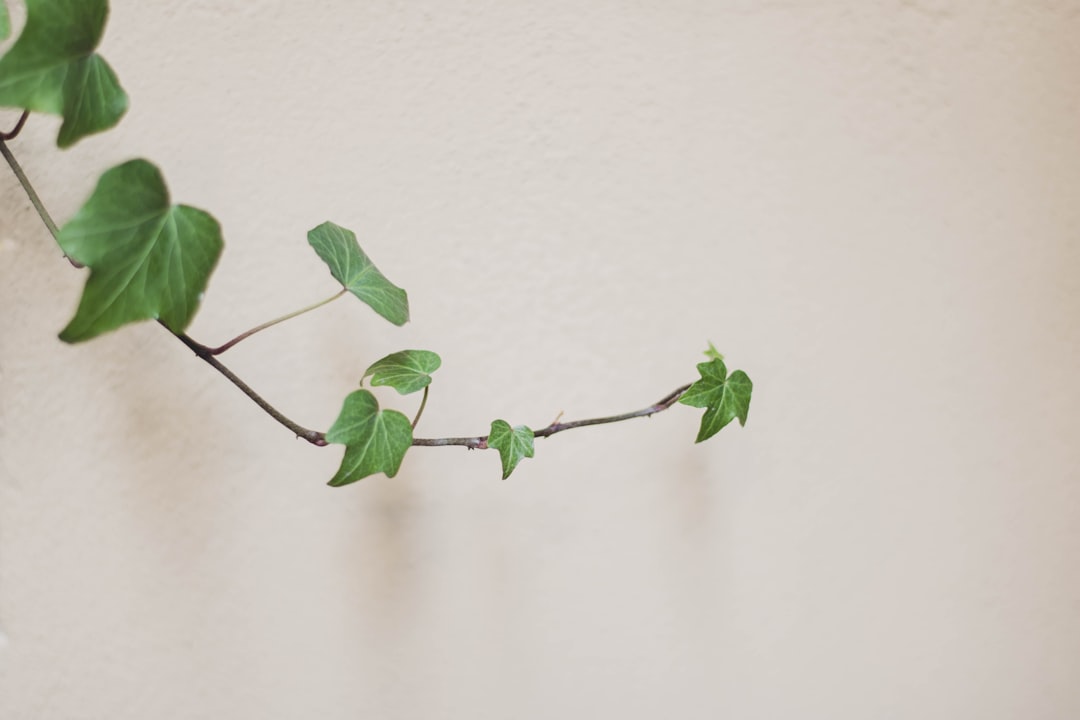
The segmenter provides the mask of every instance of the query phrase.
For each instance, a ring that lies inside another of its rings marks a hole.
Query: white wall
[[[749,425],[694,446],[698,412],[681,406],[654,418],[552,437],[503,484],[494,453],[416,448],[398,477],[327,489],[341,452],[298,442],[158,327],[141,324],[74,348],[55,339],[76,305],[84,276],[67,266],[7,171],[0,174],[0,718],[869,718],[1074,718],[1080,713],[1077,444],[1080,187],[1080,4],[1065,1],[751,2],[200,2],[116,0],[103,48],[133,99],[122,126],[61,153],[53,146],[58,120],[36,116],[13,147],[59,220],[70,217],[104,169],[136,155],[160,164],[178,201],[209,209],[224,223],[227,247],[191,334],[208,344],[334,292],[333,282],[305,243],[305,231],[328,218],[352,228],[386,273],[410,292],[414,322],[396,330],[358,303],[340,303],[242,344],[224,359],[297,421],[325,429],[368,362],[401,347],[430,347],[444,357],[421,430],[428,435],[483,433],[494,417],[532,424],[641,408],[689,379],[708,339],[757,382]],[[414,400],[383,399],[410,413]]]

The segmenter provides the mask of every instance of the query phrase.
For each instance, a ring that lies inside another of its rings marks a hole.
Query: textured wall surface
[[[6,168],[0,174],[0,718],[13,718],[871,718],[1074,718],[1080,716],[1080,578],[1080,449],[1077,432],[1080,283],[1080,4],[1063,0],[957,1],[355,2],[116,0],[102,49],[133,98],[120,128],[61,152],[53,144],[59,120],[35,116],[13,147],[59,221],[70,218],[105,168],[140,155],[161,165],[176,200],[208,209],[223,222],[227,248],[190,334],[208,344],[333,293],[334,283],[306,244],[305,231],[328,219],[353,228],[383,271],[410,291],[414,322],[397,330],[357,303],[342,302],[242,343],[224,359],[300,423],[325,429],[368,362],[403,347],[433,348],[444,357],[421,429],[425,435],[481,434],[495,416],[530,424],[638,409],[690,379],[709,339],[757,383],[749,424],[695,447],[698,412],[682,406],[652,419],[582,430],[537,443],[537,456],[500,483],[496,455],[453,448],[414,449],[398,477],[327,489],[341,453],[297,441],[154,324],[133,326],[76,347],[55,339],[76,306],[84,275],[66,265]],[[415,400],[384,395],[384,401],[411,413]]]

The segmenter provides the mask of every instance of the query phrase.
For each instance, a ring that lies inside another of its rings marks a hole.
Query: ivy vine
[[[86,202],[61,228],[55,224],[8,145],[20,132],[31,112],[53,114],[63,118],[56,143],[62,149],[115,126],[125,114],[129,101],[114,71],[96,51],[108,16],[108,0],[26,0],[27,19],[18,38],[0,59],[0,106],[24,111],[14,128],[0,135],[0,151],[47,228],[73,266],[90,270],[76,313],[58,337],[69,344],[85,341],[133,322],[153,319],[298,437],[318,446],[338,444],[346,447],[340,468],[328,484],[339,487],[380,472],[393,478],[411,446],[454,446],[497,450],[505,480],[523,459],[535,456],[534,440],[577,428],[650,416],[679,403],[704,410],[696,442],[707,440],[734,420],[746,424],[753,385],[743,370],[728,372],[724,359],[710,343],[706,361],[697,365],[699,380],[680,387],[649,407],[623,414],[565,422],[556,421],[539,430],[494,419],[487,435],[421,439],[413,435],[427,402],[433,373],[439,369],[442,358],[428,350],[401,350],[372,363],[360,377],[360,387],[347,394],[336,421],[325,433],[305,428],[279,412],[217,358],[253,334],[350,294],[398,327],[409,321],[408,293],[385,277],[362,249],[352,231],[328,221],[310,230],[307,240],[340,288],[327,299],[254,327],[216,348],[203,345],[186,334],[224,246],[220,224],[206,211],[172,202],[161,171],[147,159],[132,160],[104,172]],[[388,386],[402,395],[423,393],[413,419],[394,409],[382,409],[372,388]],[[11,22],[4,1],[0,0],[0,41],[10,36]]]

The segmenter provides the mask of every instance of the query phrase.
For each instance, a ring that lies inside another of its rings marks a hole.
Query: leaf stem
[[[422,399],[421,403],[411,425],[413,429],[415,429],[419,421],[426,406],[428,398],[430,385],[424,387]]]
[[[218,347],[206,349],[210,355],[217,355],[223,353],[245,339],[263,330],[321,307],[337,299],[347,292],[344,287],[341,291],[330,297],[314,304],[259,325],[244,332]]]
[[[691,384],[686,384],[673,391],[657,402],[645,408],[617,415],[566,422],[556,421],[544,428],[533,432],[535,437],[547,437],[564,431],[587,426],[619,422],[640,417],[647,417],[670,408],[689,388]],[[462,446],[472,449],[487,449],[488,436],[473,436],[429,439],[425,438],[414,438],[413,446]]]
[[[21,131],[27,120],[30,114],[30,110],[24,110],[21,115],[15,126],[11,131],[6,132],[0,132],[0,140],[7,141],[15,139]]]
[[[289,419],[263,398],[215,357],[211,349],[197,342],[185,334],[172,331],[159,321],[161,325],[194,352],[198,357],[206,362],[224,376],[276,421],[290,430],[299,438],[303,439],[317,446],[327,446],[324,433],[306,428]]]
[[[9,138],[0,138],[0,153],[9,165],[42,221],[54,239],[58,242],[59,229],[39,197],[19,163],[4,140]],[[27,113],[25,113],[18,124],[8,135],[14,137],[23,127]],[[66,258],[73,267],[80,268],[84,266],[65,254]]]

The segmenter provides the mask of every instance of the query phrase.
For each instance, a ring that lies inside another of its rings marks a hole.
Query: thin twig
[[[582,427],[619,422],[639,417],[647,417],[670,408],[689,388],[691,384],[686,384],[673,391],[659,401],[643,409],[617,415],[566,422],[555,422],[544,428],[534,432],[535,437],[547,437],[568,430]],[[472,449],[486,449],[488,436],[479,436],[429,439],[425,438],[413,438],[413,446],[462,446]]]
[[[323,446],[327,444],[323,433],[305,428],[291,420],[271,405],[242,380],[214,357],[211,349],[197,342],[185,334],[174,332],[161,323],[162,326],[181,341],[199,357],[208,363],[235,385],[271,417],[294,433],[298,437],[318,446]],[[3,140],[0,140],[0,152],[6,160],[46,226],[54,238],[58,237],[59,231],[19,164]],[[75,267],[83,267],[70,258],[68,259]]]
[[[198,356],[224,376],[274,419],[294,433],[297,438],[303,439],[317,446],[327,446],[324,433],[306,428],[289,419],[263,398],[215,357],[209,348],[197,342],[185,334],[173,332],[161,323],[168,330]]]
[[[24,110],[14,128],[8,132],[0,132],[0,140],[7,141],[15,139],[21,131],[25,124],[30,114],[30,110]]]
[[[276,421],[294,433],[296,437],[317,446],[327,446],[325,433],[303,427],[285,416],[218,360],[215,356],[256,332],[330,302],[343,294],[344,290],[331,298],[252,329],[216,349],[205,346],[183,333],[174,332],[159,321],[161,325],[204,361],[224,376]],[[559,423],[562,413],[547,427],[534,432],[534,437],[547,437],[567,430],[594,425],[618,422],[639,417],[647,417],[669,408],[690,388],[689,383],[675,390],[656,403],[640,410],[611,416]],[[59,231],[19,164],[4,141],[0,138],[0,152],[8,163],[44,223],[54,238],[58,238]],[[487,449],[487,436],[428,438],[414,438],[412,446],[462,446],[472,449]],[[429,389],[425,387],[422,402],[413,423],[415,428],[426,405]],[[22,119],[10,135],[17,134],[26,120]],[[83,267],[71,258],[67,258],[76,267]]]
[[[59,243],[59,229],[39,197],[22,168],[3,139],[0,139],[0,152],[9,165],[27,195],[42,221],[54,239]],[[82,268],[82,264],[65,255],[68,260],[75,268]],[[17,133],[21,128],[23,123],[21,121],[12,132]]]
[[[280,323],[311,311],[323,306],[341,297],[347,291],[344,287],[343,289],[331,297],[314,304],[259,325],[244,332],[218,347],[214,348],[208,348],[209,354],[214,355],[221,354],[245,339],[261,331]]]

